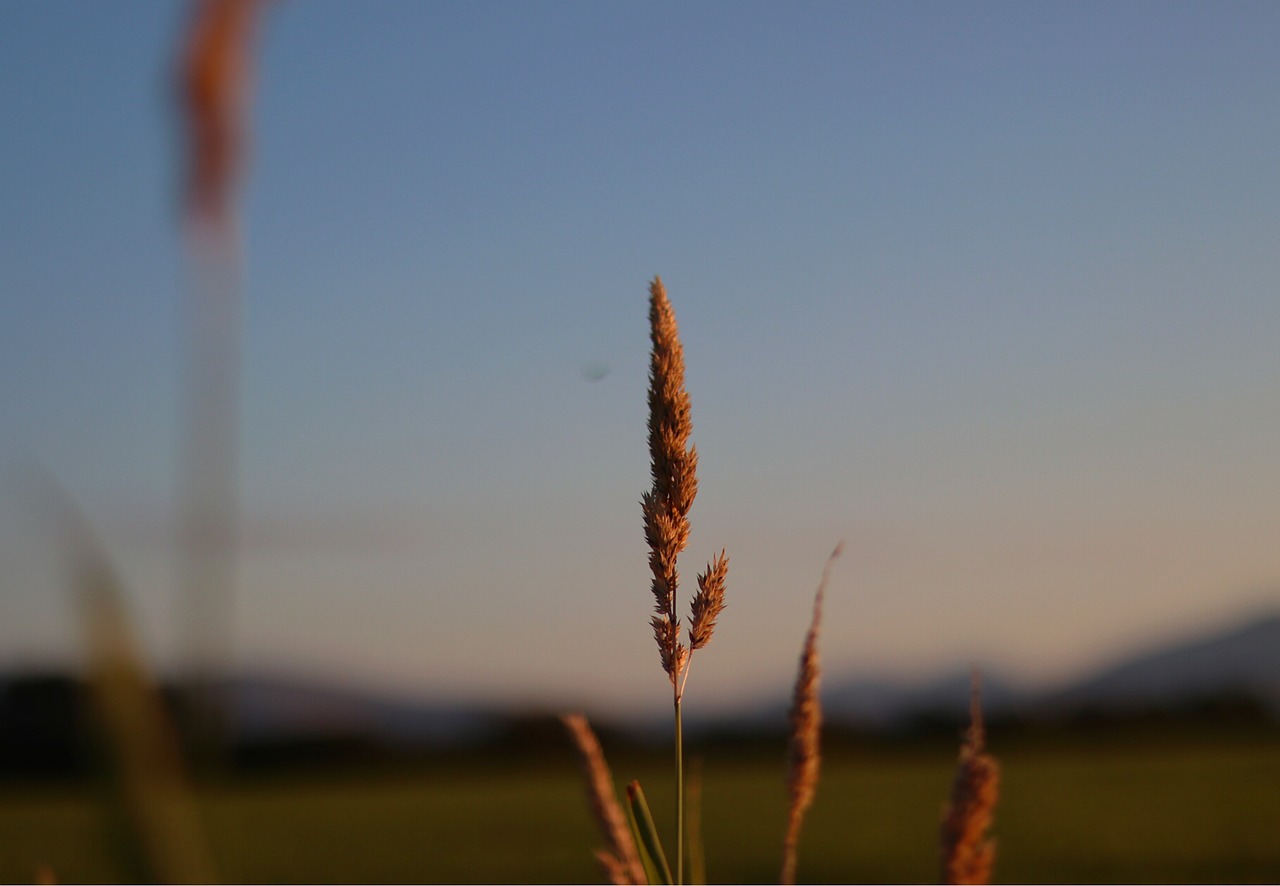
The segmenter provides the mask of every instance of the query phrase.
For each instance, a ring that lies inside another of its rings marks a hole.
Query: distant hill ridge
[[[996,672],[983,673],[983,703],[988,713],[1066,711],[1079,708],[1172,705],[1215,694],[1239,692],[1258,698],[1280,718],[1280,611],[1268,611],[1227,628],[1153,645],[1057,687],[1033,689],[1019,685]],[[258,736],[303,728],[356,724],[409,741],[444,741],[480,734],[500,719],[499,710],[445,703],[430,703],[310,683],[254,678],[236,682],[238,721],[244,734]],[[923,681],[828,676],[822,702],[829,720],[873,727],[888,726],[922,712],[960,715],[967,711],[970,675],[967,667],[955,667]],[[695,728],[707,728],[726,722],[740,727],[784,723],[789,698],[766,699],[749,711],[718,718],[712,713],[697,718]]]
[[[1218,632],[1156,647],[1112,664],[1056,692],[1053,699],[1060,702],[1087,701],[1091,703],[1126,704],[1141,702],[1165,702],[1189,696],[1236,690],[1252,693],[1269,704],[1273,710],[1280,711],[1280,613],[1268,613]]]
[[[998,673],[983,672],[983,703],[988,712],[1001,713],[1014,709],[1040,711],[1077,709],[1086,706],[1106,708],[1172,705],[1215,694],[1242,693],[1258,698],[1280,717],[1280,612],[1266,612],[1229,627],[1151,646],[1102,667],[1064,685],[1043,689],[1022,688]],[[968,702],[968,669],[956,668],[925,680],[911,681],[850,679],[830,681],[823,701],[829,717],[882,726],[920,711],[963,712]]]
[[[983,707],[992,717],[1016,711],[1035,715],[1093,709],[1174,706],[1210,696],[1239,693],[1261,701],[1275,718],[1280,719],[1280,612],[1272,611],[1227,628],[1153,646],[1098,669],[1066,685],[1045,689],[1022,688],[996,672],[983,672]],[[321,680],[259,675],[243,676],[227,682],[235,731],[242,742],[292,741],[317,736],[366,738],[393,747],[444,747],[490,738],[511,724],[521,711],[453,700],[427,699],[347,687]],[[874,728],[892,727],[920,715],[964,716],[969,696],[969,669],[959,666],[922,681],[827,676],[823,699],[826,717],[832,723]],[[79,721],[74,699],[78,684],[69,676],[44,673],[0,677],[0,746],[46,745],[52,736]],[[711,728],[776,730],[784,727],[789,699],[783,696],[763,700],[751,710],[721,717],[706,712],[691,723],[695,732]]]

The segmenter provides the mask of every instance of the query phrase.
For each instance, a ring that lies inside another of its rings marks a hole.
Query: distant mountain
[[[1247,693],[1266,703],[1274,712],[1280,714],[1280,613],[1265,615],[1222,631],[1156,647],[1127,657],[1049,695],[1046,700],[1054,705],[1069,706],[1084,704],[1111,706],[1169,704],[1214,694],[1233,692]]]
[[[1061,686],[1044,689],[1020,687],[994,672],[983,672],[983,710],[995,716],[1017,710],[1030,713],[1065,712],[1082,708],[1130,708],[1172,706],[1215,695],[1244,694],[1258,699],[1280,717],[1280,613],[1267,613],[1225,630],[1193,636],[1140,651]],[[958,668],[925,680],[855,679],[830,681],[822,699],[829,719],[878,727],[890,726],[921,714],[964,715],[969,701],[969,672]]]

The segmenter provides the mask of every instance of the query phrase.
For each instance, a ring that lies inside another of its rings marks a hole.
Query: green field
[[[211,796],[206,803],[217,850],[230,880],[264,882],[588,882],[600,879],[589,851],[600,843],[584,806],[577,771],[568,757],[509,762],[498,771],[468,765],[451,772],[422,771],[400,777],[268,779],[242,783]],[[1280,882],[1280,743],[1166,747],[1056,748],[1000,753],[1003,786],[995,829],[999,844],[996,880],[1026,882]],[[802,841],[799,874],[802,880],[834,882],[928,882],[935,879],[935,833],[953,764],[946,752],[901,754],[832,752]],[[49,865],[61,882],[124,880],[130,875],[113,856],[108,819],[90,791],[25,787],[0,791],[0,880],[29,883],[41,863]],[[710,881],[776,882],[785,804],[781,760],[711,759],[704,763],[704,814]],[[658,764],[617,764],[616,777],[640,777],[659,816],[670,803],[669,772]]]

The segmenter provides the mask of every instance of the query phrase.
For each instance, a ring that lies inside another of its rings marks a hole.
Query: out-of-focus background
[[[646,486],[647,283],[660,273],[680,319],[701,469],[685,582],[723,547],[731,558],[727,607],[712,645],[697,655],[685,705],[691,728],[757,735],[778,729],[817,578],[830,548],[845,541],[828,592],[823,648],[829,717],[856,735],[954,735],[972,664],[983,668],[990,714],[1015,724],[1175,724],[1183,737],[1229,721],[1272,749],[1280,701],[1280,298],[1280,9],[1259,3],[1005,4],[357,4],[316,1],[267,5],[255,43],[251,133],[240,220],[243,313],[236,439],[239,537],[229,666],[238,736],[257,741],[259,763],[296,740],[335,753],[539,745],[545,712],[582,708],[641,744],[661,728],[669,692],[646,621],[651,604],[638,498]],[[192,279],[179,216],[183,160],[173,78],[187,4],[30,2],[0,5],[0,588],[0,653],[9,746],[47,746],[13,699],[76,678],[84,654],[56,543],[22,491],[34,462],[68,490],[114,566],[148,665],[164,680],[181,668],[184,638],[177,561],[183,415],[183,299]],[[1223,851],[1244,866],[1144,868],[1177,879],[1277,876],[1280,846],[1265,839]],[[566,852],[591,872],[586,821]],[[863,870],[872,879],[931,876],[891,866]],[[1101,861],[1072,875],[1125,879]],[[1062,825],[1023,842],[1071,841]],[[943,795],[927,788],[926,833]]]

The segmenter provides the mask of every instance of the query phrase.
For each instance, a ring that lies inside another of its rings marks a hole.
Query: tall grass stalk
[[[681,626],[677,610],[678,573],[677,559],[688,543],[690,531],[688,514],[697,492],[697,452],[690,442],[692,428],[690,398],[684,385],[684,359],[675,314],[660,278],[655,278],[650,285],[650,324],[651,352],[648,397],[649,416],[648,425],[652,486],[641,499],[655,607],[651,625],[659,649],[661,666],[670,680],[673,698],[676,794],[676,883],[683,883],[684,870],[683,697],[692,652],[708,644],[723,606],[728,559],[723,550],[697,578],[699,589],[692,602],[688,647],[680,639]]]
[[[188,26],[178,47],[174,79],[186,139],[183,214],[192,260],[185,308],[186,358],[182,415],[179,490],[181,560],[179,569],[186,675],[185,704],[194,760],[205,772],[221,768],[228,740],[227,714],[218,687],[229,659],[233,619],[237,496],[236,475],[240,375],[242,266],[237,217],[238,190],[246,153],[254,39],[265,0],[193,0]]]

